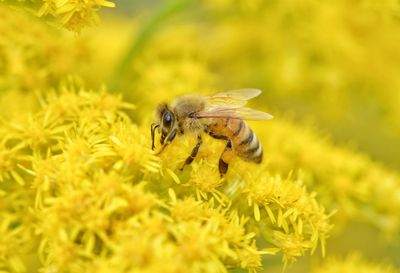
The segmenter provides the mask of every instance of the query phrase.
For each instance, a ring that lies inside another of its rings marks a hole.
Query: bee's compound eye
[[[172,113],[168,111],[166,112],[165,113],[163,117],[163,126],[166,127],[170,127],[172,123],[173,117],[172,118]]]

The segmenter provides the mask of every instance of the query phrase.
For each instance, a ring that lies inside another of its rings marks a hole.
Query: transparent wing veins
[[[273,116],[265,112],[260,111],[245,107],[240,107],[236,108],[224,108],[214,109],[211,111],[205,111],[194,114],[196,118],[238,118],[246,120],[268,120],[273,118]]]
[[[262,93],[262,91],[258,89],[248,88],[242,88],[244,89],[230,90],[226,91],[218,92],[207,97],[211,100],[226,99],[240,100],[245,101],[246,101],[255,97],[256,97]]]
[[[262,91],[258,89],[246,88],[244,89],[230,90],[216,93],[206,97],[206,104],[204,110],[200,112],[192,114],[195,118],[238,118],[248,120],[267,120],[272,118],[272,115],[264,112],[245,107],[243,107],[249,99],[256,97],[262,93]]]
[[[207,101],[206,110],[211,110],[215,108],[232,108],[241,107],[245,105],[249,99],[253,98],[261,94],[261,90],[248,88],[246,89],[230,90],[216,93],[206,97]]]

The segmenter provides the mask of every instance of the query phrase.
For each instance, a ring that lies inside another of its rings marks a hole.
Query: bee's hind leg
[[[202,139],[200,135],[197,137],[198,141],[196,145],[193,149],[189,157],[187,158],[186,159],[183,165],[180,169],[182,171],[186,165],[190,165],[193,161],[195,157],[196,157],[200,147],[202,143]]]
[[[232,144],[230,140],[228,140],[227,144],[224,150],[221,155],[220,159],[219,160],[219,172],[221,177],[224,177],[228,170],[229,162],[233,155],[232,146]]]

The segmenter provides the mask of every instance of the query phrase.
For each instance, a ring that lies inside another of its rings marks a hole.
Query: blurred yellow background
[[[326,257],[322,260],[319,250],[312,256],[301,257],[288,265],[285,272],[376,272],[399,271],[400,261],[400,2],[389,0],[358,0],[318,1],[207,0],[137,1],[120,0],[113,9],[101,1],[97,2],[101,9],[87,22],[76,17],[68,17],[69,7],[63,12],[47,13],[36,4],[43,1],[0,1],[0,116],[3,121],[23,119],[21,113],[34,113],[42,107],[40,97],[44,94],[52,92],[71,80],[87,90],[107,89],[110,94],[122,94],[124,101],[135,105],[137,109],[128,112],[130,117],[146,134],[153,117],[153,110],[160,102],[169,101],[181,94],[194,93],[210,94],[217,91],[249,87],[263,89],[262,95],[251,102],[251,106],[275,115],[274,121],[253,125],[264,145],[268,171],[287,177],[290,172],[298,175],[304,172],[308,192],[316,192],[316,198],[329,212],[336,211],[332,218],[333,228],[326,242]],[[264,257],[261,272],[278,272],[282,270],[281,255]],[[334,259],[342,260],[355,252],[346,263],[336,267]],[[389,264],[394,268],[388,269],[380,263]],[[45,14],[38,19],[38,10]],[[243,272],[239,268],[231,272]],[[96,26],[97,16],[101,19]]]

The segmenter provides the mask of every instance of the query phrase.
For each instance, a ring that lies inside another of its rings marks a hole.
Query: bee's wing
[[[244,101],[256,97],[262,93],[262,91],[258,89],[248,88],[242,88],[244,89],[231,90],[219,92],[208,96],[211,99],[229,99],[240,100]]]
[[[253,98],[261,94],[261,90],[257,89],[246,88],[244,89],[232,90],[220,92],[214,94],[206,97],[207,100],[206,109],[211,110],[215,108],[236,108],[241,107],[245,105],[249,99]]]
[[[249,108],[244,107],[230,108],[224,108],[220,107],[222,108],[215,108],[211,110],[207,110],[195,113],[194,116],[196,118],[238,118],[248,120],[266,120],[271,119],[274,117],[273,116],[267,113]]]
[[[260,111],[254,110],[249,108],[243,107],[249,99],[253,98],[261,94],[261,90],[257,89],[245,88],[247,89],[242,89],[225,91],[216,93],[212,95],[206,97],[206,104],[204,110],[193,114],[194,117],[199,118],[239,118],[247,120],[264,120],[271,119],[273,115]]]

